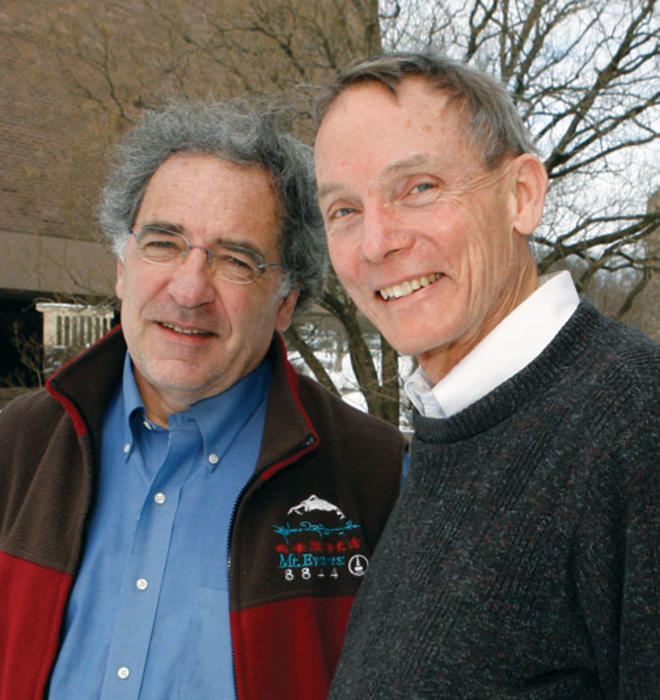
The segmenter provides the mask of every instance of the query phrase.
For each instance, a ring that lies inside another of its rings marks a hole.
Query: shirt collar
[[[192,420],[196,423],[202,437],[204,454],[211,472],[215,469],[242,429],[268,395],[272,371],[269,359],[265,358],[258,367],[224,392],[197,402],[184,411],[169,416],[170,428]],[[130,354],[126,352],[122,377],[123,410],[122,423],[123,427],[125,460],[129,458],[135,444],[135,431],[140,429],[155,430],[166,430],[148,420],[145,413],[144,404],[135,380]]]
[[[195,420],[201,433],[208,466],[211,471],[215,469],[249,420],[267,397],[271,379],[271,368],[270,363],[266,358],[258,367],[224,392],[193,404],[186,413]]]
[[[578,307],[579,297],[569,272],[564,271],[541,277],[538,289],[526,299],[507,316],[434,387],[420,366],[406,381],[404,387],[408,398],[422,415],[434,418],[445,418],[455,414],[466,408],[529,365],[550,343]]]

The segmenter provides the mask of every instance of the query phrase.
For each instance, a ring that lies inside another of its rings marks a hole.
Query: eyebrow
[[[217,242],[221,243],[224,248],[231,251],[244,253],[251,256],[259,263],[263,263],[265,260],[265,256],[262,252],[250,245],[246,245],[236,242],[224,240],[218,240]]]
[[[436,161],[438,159],[427,153],[416,153],[394,162],[386,167],[384,171],[387,174],[409,168],[427,164]]]
[[[439,159],[430,154],[421,152],[415,153],[389,164],[384,168],[380,177],[383,175],[387,177],[412,167],[437,163]],[[344,189],[346,186],[339,182],[329,182],[319,186],[317,195],[319,199],[323,197],[337,192]]]
[[[249,242],[243,239],[225,238],[216,238],[212,244],[218,244],[230,250],[237,252],[242,252],[251,255],[261,262],[265,261],[265,253]],[[183,226],[169,222],[158,221],[144,223],[140,228],[141,232],[152,230],[168,234],[179,234],[187,238],[190,234]]]
[[[155,221],[151,222],[145,223],[140,227],[140,232],[152,230],[168,234],[179,234],[184,235],[184,229],[179,225],[167,222],[159,221]]]
[[[318,189],[317,196],[318,200],[325,196],[332,194],[345,188],[345,186],[338,182],[330,182],[322,184]]]

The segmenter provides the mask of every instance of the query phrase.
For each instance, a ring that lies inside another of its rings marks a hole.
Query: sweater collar
[[[436,385],[432,385],[420,366],[406,381],[404,390],[415,407],[422,415],[433,418],[445,418],[456,414],[468,407],[523,369],[546,348],[575,311],[580,301],[569,271],[542,276],[538,289],[526,299],[504,319]]]
[[[578,364],[604,322],[604,317],[586,298],[581,298],[578,308],[545,350],[526,367],[485,396],[461,412],[447,419],[425,418],[414,410],[413,419],[415,439],[424,442],[452,442],[467,439],[496,425],[535,399],[551,384],[566,375],[569,368]]]

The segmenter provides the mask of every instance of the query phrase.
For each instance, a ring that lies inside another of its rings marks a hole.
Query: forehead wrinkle
[[[407,156],[387,165],[383,170],[383,175],[388,176],[397,174],[401,171],[420,166],[439,166],[442,160],[430,153],[420,152]]]

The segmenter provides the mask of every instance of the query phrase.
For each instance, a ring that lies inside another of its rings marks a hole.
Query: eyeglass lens
[[[139,253],[144,260],[156,265],[174,267],[180,265],[187,257],[192,249],[199,248],[206,253],[208,262],[219,276],[230,281],[247,282],[253,281],[261,272],[260,262],[248,251],[236,250],[219,246],[208,248],[192,245],[179,233],[162,231],[151,229],[146,229],[135,236]]]

